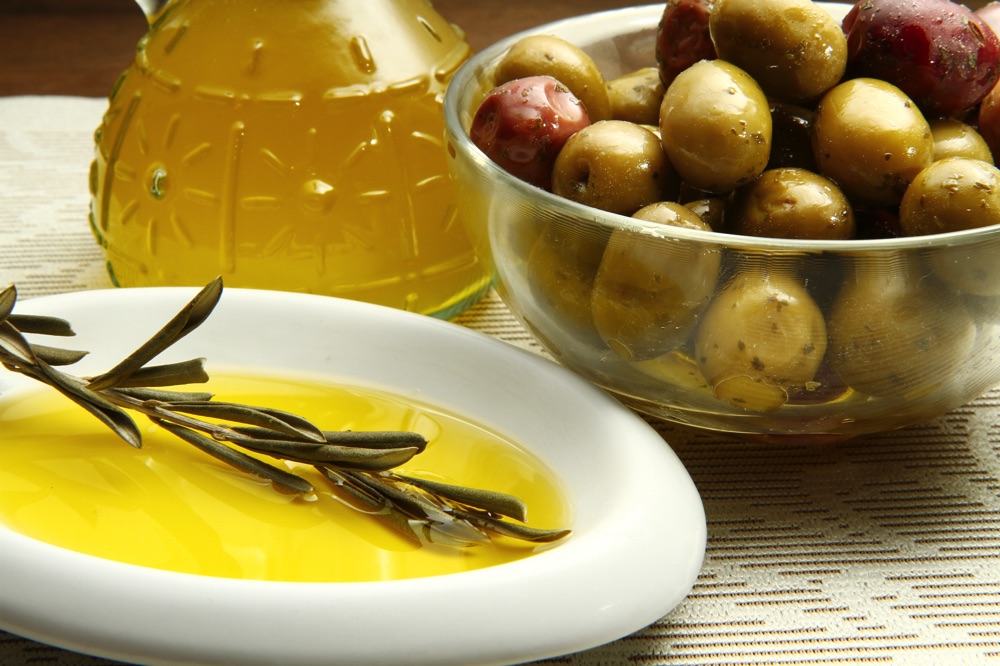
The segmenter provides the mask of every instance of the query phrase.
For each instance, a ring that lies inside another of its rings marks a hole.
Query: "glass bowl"
[[[932,236],[841,241],[777,240],[658,225],[580,205],[523,182],[494,164],[467,137],[473,114],[492,85],[491,71],[505,51],[527,31],[482,50],[457,73],[445,95],[445,117],[450,171],[456,183],[459,209],[481,258],[491,263],[498,291],[506,304],[554,358],[640,412],[678,423],[755,438],[817,441],[844,439],[925,422],[970,401],[1000,383],[1000,229],[996,226]],[[654,43],[661,4],[580,16],[528,31],[560,36],[588,51],[608,79],[654,64]],[[839,19],[849,6],[819,2]]]

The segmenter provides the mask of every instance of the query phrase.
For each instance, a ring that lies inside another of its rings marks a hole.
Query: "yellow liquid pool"
[[[275,491],[268,482],[240,473],[162,431],[140,415],[134,415],[143,430],[144,447],[137,450],[124,443],[88,414],[45,386],[14,390],[0,397],[0,523],[12,530],[61,547],[125,563],[208,576],[279,581],[339,582],[393,580],[446,574],[486,567],[527,557],[543,546],[503,538],[470,548],[418,545],[343,503],[314,469],[298,467],[317,489],[314,499],[294,498]],[[407,430],[421,433],[429,442],[427,449],[398,470],[411,475],[515,494],[528,504],[528,525],[558,529],[569,526],[569,509],[553,474],[529,453],[499,435],[455,415],[385,393],[319,382],[307,377],[252,377],[231,373],[214,378],[206,388],[218,399],[280,408],[308,418],[323,429]]]
[[[457,217],[443,142],[442,95],[453,73],[472,53],[462,36],[424,0],[295,0],[176,0],[167,6],[137,47],[136,56],[111,93],[108,109],[96,134],[96,156],[91,168],[92,230],[106,253],[109,272],[119,286],[202,285],[221,274],[230,286],[317,293],[361,300],[447,318],[473,303],[487,288],[490,281]]]

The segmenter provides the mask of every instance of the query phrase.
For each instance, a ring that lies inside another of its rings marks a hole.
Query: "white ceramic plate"
[[[206,324],[172,348],[160,361],[205,356],[212,363],[232,365],[250,357],[261,367],[329,375],[332,380],[385,389],[461,414],[518,442],[545,462],[564,483],[572,509],[572,536],[557,547],[516,562],[470,572],[401,581],[361,583],[285,583],[204,577],[122,564],[65,550],[0,528],[0,628],[64,648],[120,660],[153,664],[460,664],[520,662],[582,650],[622,637],[661,618],[689,593],[702,564],[706,540],[705,516],[699,494],[679,460],[649,425],[582,379],[538,356],[453,324],[366,304],[308,295],[229,289]],[[22,301],[14,312],[57,315],[69,319],[78,333],[70,346],[93,353],[71,369],[76,375],[105,370],[154,332],[194,295],[193,289],[163,288],[84,292]],[[26,380],[0,370],[0,390]]]

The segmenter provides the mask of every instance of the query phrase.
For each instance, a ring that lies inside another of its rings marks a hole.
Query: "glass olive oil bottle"
[[[476,258],[456,213],[443,144],[442,95],[451,76],[472,53],[462,34],[423,0],[173,0],[154,15],[132,63],[115,85],[96,138],[96,156],[91,169],[91,228],[105,251],[112,280],[119,286],[200,285],[221,274],[228,286],[287,290],[339,296],[449,318],[477,300],[489,285],[487,271]]]

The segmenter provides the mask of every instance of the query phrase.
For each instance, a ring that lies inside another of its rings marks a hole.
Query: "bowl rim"
[[[747,236],[723,232],[698,230],[652,223],[591,207],[559,196],[515,177],[491,160],[473,143],[462,118],[474,112],[470,98],[475,80],[519,39],[532,34],[553,34],[559,36],[578,31],[589,35],[600,34],[607,36],[615,34],[609,26],[630,26],[638,30],[656,29],[665,5],[657,4],[609,10],[559,20],[521,31],[494,43],[475,54],[458,69],[446,88],[443,105],[446,139],[449,145],[471,161],[492,180],[497,180],[526,199],[540,199],[543,204],[565,217],[582,220],[610,230],[627,230],[669,239],[704,243],[750,253],[784,253],[807,254],[830,253],[851,254],[889,252],[970,245],[992,240],[1000,240],[1000,224],[944,233],[908,237],[838,240],[789,239]],[[816,2],[836,18],[842,18],[851,7],[847,3]]]

